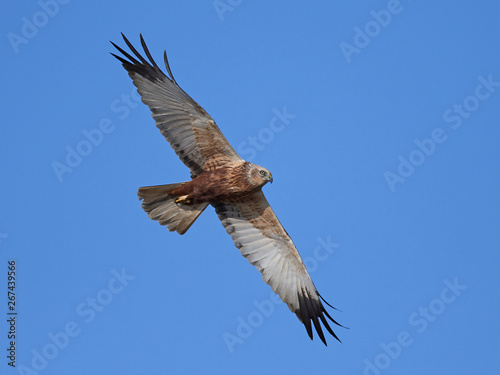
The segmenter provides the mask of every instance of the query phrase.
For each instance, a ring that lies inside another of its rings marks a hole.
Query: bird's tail
[[[173,184],[143,187],[139,188],[137,195],[142,202],[142,208],[147,212],[150,219],[158,221],[162,225],[166,225],[169,231],[176,231],[181,235],[185,233],[208,205],[208,203],[202,203],[189,205],[176,203],[177,195],[169,195],[168,193],[185,183],[177,183]]]

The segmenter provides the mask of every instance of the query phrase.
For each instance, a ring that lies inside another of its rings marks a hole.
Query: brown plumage
[[[208,113],[180,88],[173,76],[165,52],[164,61],[168,76],[163,73],[153,59],[141,35],[141,44],[148,60],[143,57],[122,34],[124,40],[134,56],[112,43],[124,57],[113,54],[122,64],[132,79],[143,101],[150,109],[156,125],[184,164],[191,169],[191,181],[166,185],[141,187],[138,192],[143,208],[151,219],[167,226],[168,230],[184,234],[208,205],[212,205],[227,232],[244,257],[261,272],[263,279],[282,300],[306,327],[309,337],[313,338],[311,321],[321,340],[326,344],[321,324],[338,340],[326,318],[339,325],[328,313],[322,303],[322,299],[315,287],[295,246],[268,203],[261,189],[268,182],[272,182],[272,174],[266,169],[241,159],[230,145]]]

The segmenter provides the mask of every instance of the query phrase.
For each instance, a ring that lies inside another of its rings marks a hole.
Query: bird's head
[[[273,182],[272,174],[265,168],[261,167],[257,165],[253,164],[251,169],[250,172],[250,178],[254,185],[260,187],[264,186],[267,182]]]

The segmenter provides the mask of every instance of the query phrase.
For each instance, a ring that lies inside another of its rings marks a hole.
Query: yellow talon
[[[180,204],[191,204],[191,199],[188,198],[188,195],[182,195],[184,196],[180,196],[175,199],[175,203]]]

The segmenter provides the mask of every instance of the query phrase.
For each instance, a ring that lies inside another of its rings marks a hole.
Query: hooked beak
[[[269,174],[268,182],[269,181],[271,183],[273,183],[273,178],[271,174]]]

